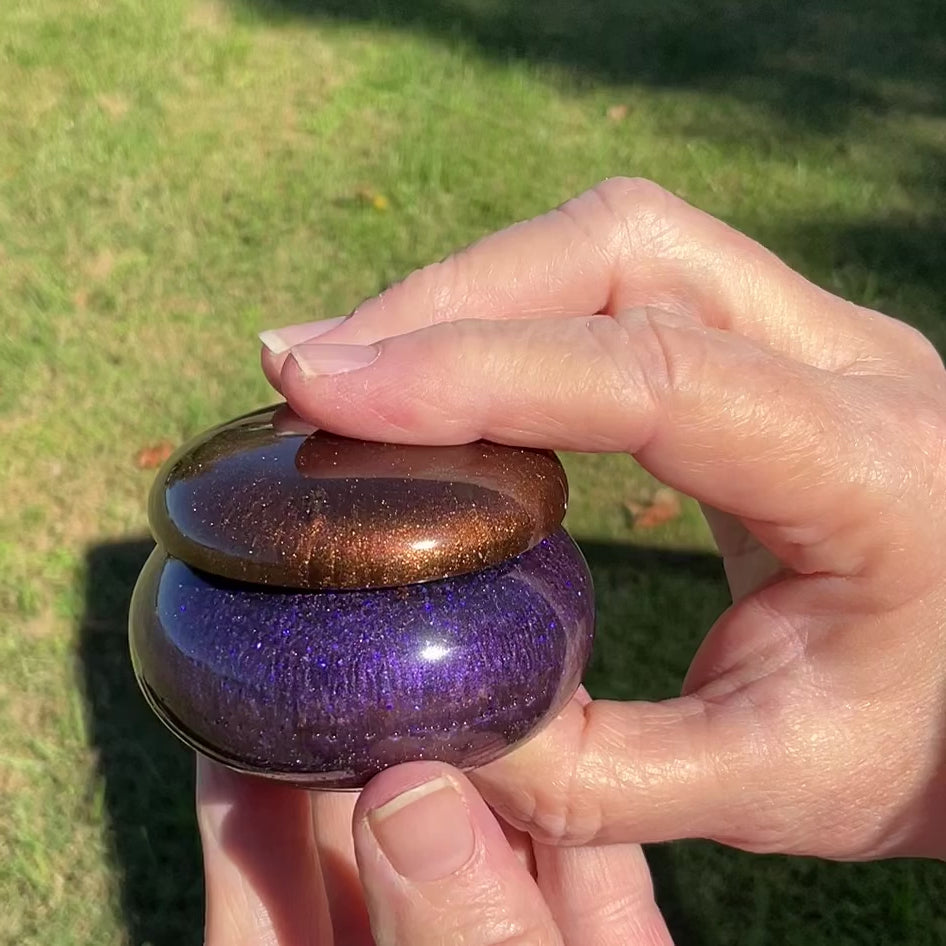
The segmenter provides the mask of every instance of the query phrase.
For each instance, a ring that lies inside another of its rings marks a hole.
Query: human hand
[[[501,826],[464,775],[440,763],[413,763],[388,770],[374,779],[363,793],[309,793],[227,770],[201,757],[198,762],[198,810],[204,853],[207,901],[205,943],[209,946],[489,946],[518,943],[530,946],[663,946],[671,941],[654,900],[649,873],[640,848],[631,844],[581,848],[533,846],[527,836]]]
[[[297,413],[320,427],[369,439],[448,445],[480,438],[563,450],[628,452],[660,480],[702,501],[721,549],[735,602],[704,638],[678,698],[659,703],[575,702],[529,744],[470,776],[492,808],[543,844],[642,841],[704,836],[746,849],[850,859],[946,854],[946,501],[946,372],[931,345],[907,325],[839,299],[813,286],[747,238],[646,182],[611,180],[545,216],[495,235],[367,301],[348,320],[264,332],[263,370]]]

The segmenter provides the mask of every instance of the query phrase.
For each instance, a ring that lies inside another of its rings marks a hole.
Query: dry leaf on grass
[[[356,193],[357,198],[362,202],[369,205],[375,210],[379,212],[384,212],[388,210],[390,206],[388,198],[384,195],[368,188],[362,188]]]
[[[683,510],[678,493],[668,488],[659,488],[646,502],[638,502],[630,500],[625,502],[625,507],[633,518],[633,528],[638,529],[652,529],[678,518]]]
[[[138,469],[147,470],[155,469],[162,465],[171,455],[174,450],[174,445],[168,441],[162,441],[155,444],[144,447],[138,452],[135,458],[135,464]]]

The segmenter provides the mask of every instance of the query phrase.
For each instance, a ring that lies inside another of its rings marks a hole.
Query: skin
[[[199,797],[208,875],[208,943],[333,943],[344,944],[667,943],[638,843],[700,836],[748,850],[848,859],[946,855],[946,502],[946,372],[930,342],[901,322],[830,295],[803,279],[754,242],[647,182],[614,178],[540,218],[512,227],[408,278],[338,321],[289,327],[264,334],[263,370],[298,415],[314,425],[356,437],[435,445],[483,439],[555,449],[630,453],[657,478],[702,502],[724,558],[734,603],[709,631],[693,660],[680,697],[660,703],[593,701],[581,693],[549,728],[515,753],[466,777],[428,762],[378,775],[358,799],[302,795],[202,766]],[[444,792],[429,793],[407,808],[429,835],[466,843],[468,857],[438,880],[406,878],[392,866],[415,850],[419,829],[393,840],[375,814],[400,792],[445,777],[464,804],[447,819]],[[207,826],[207,812],[225,810],[241,854]]]
[[[308,793],[232,772],[204,759],[198,759],[198,817],[204,853],[207,903],[205,941],[209,946],[449,946],[547,946],[567,944],[586,946],[666,946],[672,942],[655,902],[650,875],[641,848],[635,844],[570,847],[542,845],[497,819],[470,781],[460,773],[440,763],[413,763],[383,772],[361,793]],[[400,834],[386,836],[374,824],[374,814],[387,803],[445,778],[455,786],[461,800],[459,815],[429,793],[394,813],[402,820]],[[399,873],[399,867],[408,853],[411,877]],[[443,860],[454,842],[459,849],[451,862]],[[586,704],[590,698],[581,690],[575,700]],[[423,837],[434,842],[433,848],[418,843]]]

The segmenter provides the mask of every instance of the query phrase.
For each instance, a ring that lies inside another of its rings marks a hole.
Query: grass
[[[0,898],[0,944],[175,944],[200,941],[200,869],[193,833],[191,761],[141,706],[125,658],[124,609],[147,547],[144,499],[152,475],[133,463],[139,447],[175,441],[270,398],[256,365],[256,330],[340,312],[415,267],[504,224],[546,209],[609,174],[646,175],[758,237],[821,285],[911,320],[945,348],[946,239],[941,215],[946,188],[946,97],[940,84],[946,23],[936,4],[869,0],[850,11],[840,0],[775,2],[502,0],[295,2],[270,0],[86,0],[8,0],[0,5],[0,526]],[[659,895],[681,943],[710,946],[732,943],[932,944],[946,941],[943,866],[916,862],[850,866],[747,856],[699,842],[652,849]],[[574,497],[568,523],[587,548],[601,597],[601,635],[589,682],[597,693],[621,697],[662,697],[675,692],[699,635],[726,604],[719,568],[695,507],[655,531],[634,531],[624,505],[655,488],[629,461],[607,457],[568,457]]]

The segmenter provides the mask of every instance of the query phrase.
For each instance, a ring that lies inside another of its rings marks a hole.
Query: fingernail
[[[316,377],[341,374],[366,367],[375,361],[380,353],[380,348],[376,346],[323,344],[306,344],[293,346],[289,356],[294,359],[303,375],[307,377]]]
[[[452,874],[471,859],[475,846],[475,838],[468,810],[454,783],[446,777],[439,777],[406,791],[369,813],[368,821],[373,834],[387,859],[400,875],[411,881],[426,882],[442,879]]]
[[[274,355],[281,354],[294,346],[317,338],[337,327],[347,320],[348,316],[342,316],[316,322],[303,323],[260,332],[258,336],[263,345]]]

